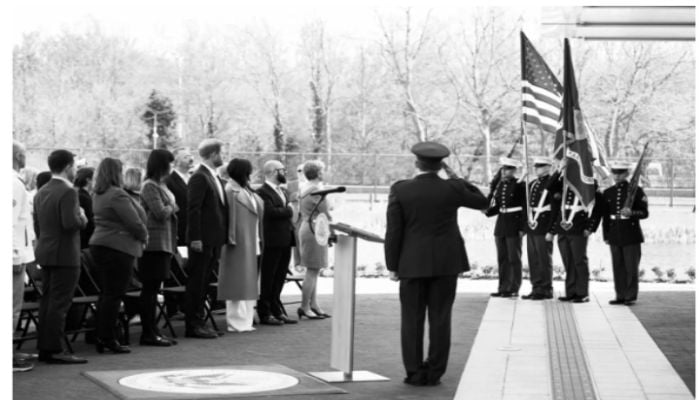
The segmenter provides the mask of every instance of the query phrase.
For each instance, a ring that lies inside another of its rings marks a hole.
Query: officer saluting
[[[637,187],[632,202],[627,201],[630,185],[627,179],[629,172],[629,166],[624,164],[616,164],[611,166],[615,184],[604,191],[603,195],[604,199],[601,211],[603,215],[603,236],[605,243],[610,246],[612,260],[616,297],[608,303],[631,305],[637,300],[638,291],[639,267],[641,256],[641,244],[644,240],[639,221],[648,217],[648,209],[647,198],[641,187]],[[625,203],[631,204],[631,208],[625,207]]]
[[[386,264],[392,280],[400,280],[401,326],[401,338],[402,356],[406,372],[405,384],[422,386],[438,385],[447,367],[450,346],[451,324],[451,313],[456,291],[457,275],[470,269],[464,243],[457,222],[457,212],[460,207],[486,209],[488,202],[486,197],[473,185],[462,179],[441,179],[437,173],[442,167],[441,160],[450,154],[446,146],[433,142],[422,142],[413,146],[411,150],[417,157],[415,162],[418,172],[414,178],[397,182],[391,186],[387,208],[387,225],[384,245]],[[424,330],[426,310],[429,324],[429,347],[424,359]]]
[[[552,176],[550,175],[551,161],[544,157],[534,157],[534,165],[537,178],[529,183],[530,195],[530,208],[531,216],[528,220],[527,235],[527,249],[530,274],[530,279],[532,286],[532,293],[522,296],[523,299],[541,300],[553,298],[552,278],[553,274],[552,254],[553,250],[553,243],[544,239],[552,224],[552,214],[551,209],[552,195],[548,189]]]
[[[516,169],[522,165],[519,161],[505,157],[500,157],[501,169],[501,178],[492,190],[492,201],[490,206],[484,213],[489,217],[498,215],[494,229],[494,233],[497,251],[499,283],[498,292],[490,293],[494,297],[517,297],[522,281],[522,264],[521,260],[522,248],[522,237],[525,233],[527,222],[525,207],[525,183],[517,181],[515,177]]]

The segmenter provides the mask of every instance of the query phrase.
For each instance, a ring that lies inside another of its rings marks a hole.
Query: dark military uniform
[[[498,215],[495,226],[494,233],[497,251],[499,283],[498,292],[505,296],[516,296],[522,283],[522,264],[521,260],[522,250],[522,239],[519,232],[525,232],[527,223],[527,216],[525,207],[525,182],[519,182],[514,178],[503,178],[498,183],[493,193],[493,199],[492,206],[487,210],[486,215],[491,216]]]
[[[589,271],[587,253],[588,237],[583,234],[586,229],[590,234],[595,232],[600,222],[600,203],[602,203],[602,195],[596,190],[596,205],[589,218],[585,208],[577,201],[573,191],[567,190],[566,199],[562,198],[563,184],[558,178],[552,186],[553,193],[551,226],[549,232],[558,236],[557,242],[566,273],[565,286],[565,297],[560,300],[587,301],[589,284]],[[562,221],[571,223],[569,229],[564,229]],[[562,200],[564,204],[564,216],[561,212]]]
[[[629,184],[626,180],[614,185],[604,191],[601,211],[603,215],[603,238],[610,247],[612,259],[616,298],[617,302],[631,302],[636,301],[638,293],[639,267],[641,256],[641,244],[644,240],[639,221],[649,217],[647,199],[641,187],[637,189],[631,209],[632,215],[628,217],[622,216],[620,212],[624,206],[628,193]]]
[[[534,227],[528,224],[527,231],[527,248],[530,279],[532,286],[532,294],[541,297],[551,298],[553,294],[552,283],[553,268],[552,264],[553,242],[545,240],[545,236],[549,231],[552,225],[552,193],[547,189],[552,175],[546,174],[530,183],[530,211],[532,215],[531,220],[535,223]]]

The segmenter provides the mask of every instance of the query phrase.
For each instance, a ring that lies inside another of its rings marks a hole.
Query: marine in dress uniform
[[[462,207],[484,210],[488,204],[486,197],[472,184],[462,179],[441,179],[437,173],[441,168],[441,160],[449,154],[449,150],[441,144],[432,142],[423,142],[415,145],[411,150],[417,157],[416,166],[420,171],[414,178],[397,182],[391,187],[387,209],[387,225],[384,248],[387,268],[391,279],[400,281],[401,325],[401,337],[402,357],[406,373],[405,383],[418,386],[438,384],[447,367],[450,346],[451,328],[451,312],[455,297],[458,274],[470,270],[465,247],[457,222],[457,210]],[[423,359],[426,310],[429,324],[429,344],[427,358]]]
[[[528,220],[526,243],[532,288],[532,293],[522,296],[523,299],[541,300],[553,298],[552,278],[553,274],[553,266],[552,261],[553,245],[552,241],[547,241],[545,237],[551,226],[552,211],[551,206],[552,196],[548,189],[552,177],[550,173],[551,161],[545,157],[537,157],[533,160],[537,178],[529,183],[530,197],[530,210],[531,216]]]
[[[644,240],[639,221],[649,216],[647,198],[641,187],[637,188],[631,208],[625,208],[630,183],[626,179],[629,172],[629,166],[622,164],[612,165],[612,171],[616,183],[604,191],[602,208],[603,218],[603,236],[605,243],[610,246],[612,260],[616,297],[608,303],[631,305],[637,300],[639,275],[639,267],[641,256],[641,244]]]
[[[525,232],[527,223],[527,215],[525,209],[525,183],[515,179],[515,171],[521,165],[519,161],[503,156],[500,160],[501,168],[501,178],[493,190],[491,205],[484,213],[489,217],[498,215],[494,229],[494,233],[497,252],[499,282],[498,291],[490,295],[496,297],[517,297],[522,281],[522,238]]]
[[[565,295],[557,298],[561,301],[571,301],[575,303],[589,302],[589,271],[587,253],[588,239],[591,233],[595,232],[600,222],[600,205],[602,201],[602,194],[597,191],[597,181],[596,185],[596,199],[594,208],[589,218],[587,211],[573,191],[568,189],[566,195],[562,195],[563,187],[562,179],[556,178],[550,188],[553,194],[552,209],[552,223],[546,236],[546,240],[553,240],[553,236],[557,234],[557,243],[566,273],[565,284]],[[561,211],[561,202],[564,202],[564,215]]]

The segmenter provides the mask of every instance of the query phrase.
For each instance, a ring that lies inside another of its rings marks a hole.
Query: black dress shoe
[[[565,302],[572,301],[575,299],[575,296],[562,296],[558,297],[558,300],[561,301]]]
[[[185,337],[192,338],[207,339],[211,339],[218,338],[218,334],[207,329],[203,327],[197,327],[190,330],[186,330]]]
[[[260,318],[260,324],[264,325],[268,325],[279,326],[284,325],[284,322],[279,320],[276,318],[272,316],[268,316]]]
[[[139,343],[140,345],[145,346],[168,347],[174,344],[171,341],[161,336],[155,336],[153,337],[141,337]]]
[[[610,300],[609,303],[611,305],[621,305],[625,303],[625,301],[620,299],[616,299],[614,300]]]
[[[624,300],[624,305],[631,306],[635,304],[636,302],[636,300],[626,300],[625,302]]]
[[[104,353],[105,349],[113,353],[118,354],[126,354],[131,352],[130,347],[121,345],[117,340],[107,340],[97,339],[96,348],[97,352],[101,354]]]
[[[489,294],[491,295],[489,296],[494,297],[502,297],[503,292],[494,292]]]
[[[501,295],[501,297],[510,298],[516,298],[518,297],[518,293],[516,292],[503,292]]]
[[[534,300],[539,300],[550,299],[552,298],[551,294],[549,297],[543,294],[537,293],[536,293],[532,295],[531,299]]]
[[[589,297],[587,296],[576,296],[572,301],[572,303],[584,303],[589,302]]]
[[[298,321],[293,319],[291,319],[285,315],[280,315],[275,318],[281,321],[285,324],[294,324],[298,323]]]
[[[331,315],[321,311],[312,307],[311,306],[311,310],[319,316],[323,318],[330,318],[331,316]]]
[[[534,293],[533,293],[529,293],[531,294],[523,295],[522,294],[521,299],[527,299],[525,300],[532,299],[536,296]]]
[[[87,360],[83,358],[77,357],[71,354],[40,354],[39,361],[45,362],[49,364],[83,364],[87,363]]]

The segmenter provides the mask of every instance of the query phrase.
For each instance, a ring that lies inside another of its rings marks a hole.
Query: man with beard
[[[38,335],[37,345],[39,352],[39,361],[57,364],[71,364],[86,363],[87,360],[63,352],[62,343],[64,336],[66,317],[78,282],[80,271],[80,232],[88,223],[84,212],[79,206],[78,193],[74,190],[72,185],[75,175],[74,155],[66,150],[55,150],[48,156],[48,165],[53,177],[37,193],[33,204],[35,216],[35,232],[38,239],[35,254],[36,261],[42,268],[43,295],[40,301]]]
[[[279,185],[286,183],[286,169],[280,161],[274,160],[269,160],[264,165],[265,182],[256,192],[264,200],[263,231],[263,240],[265,244],[262,255],[260,285],[260,298],[257,305],[257,309],[261,324],[273,325],[292,324],[298,321],[288,318],[280,297],[287,273],[291,254],[291,247],[295,245],[294,226],[292,222],[293,210],[289,202],[289,195]]]
[[[199,144],[198,151],[203,162],[190,178],[188,183],[187,228],[187,239],[189,246],[188,278],[185,295],[186,337],[201,338],[217,338],[218,334],[214,331],[206,328],[203,311],[205,303],[206,291],[209,284],[211,275],[217,266],[226,235],[227,208],[224,192],[224,183],[217,177],[216,169],[223,164],[222,155],[222,142],[215,139],[206,139]]]

